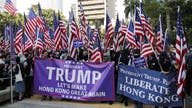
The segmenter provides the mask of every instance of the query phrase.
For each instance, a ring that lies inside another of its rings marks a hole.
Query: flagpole
[[[154,53],[158,63],[160,67],[161,71],[163,71],[163,69],[158,59],[157,54],[157,53],[154,49],[151,42],[149,42],[149,38],[146,36],[146,32],[144,30],[144,35],[147,39],[147,40],[151,47]],[[144,29],[144,28],[143,27],[143,29]]]
[[[88,45],[87,50],[88,48],[87,52],[88,50],[88,63],[90,60],[90,53],[89,48],[90,50],[89,46],[90,48],[89,44],[90,46],[90,40],[88,38]]]
[[[163,69],[158,59],[157,54],[157,53],[154,49],[151,42],[149,42],[149,39],[146,35],[145,29],[144,31],[144,36],[146,36],[147,40],[151,47],[154,53],[158,63],[160,67],[161,71],[163,71]],[[144,27],[143,28],[144,30]]]
[[[165,50],[166,41],[167,37],[167,33],[168,29],[166,29],[164,37],[163,50],[164,52]]]
[[[152,49],[154,53],[160,67],[161,71],[163,71],[163,69],[158,59],[157,54],[157,53],[154,49],[151,43],[149,42]]]
[[[10,29],[10,34],[11,32],[10,36],[9,40],[10,38],[10,61],[11,67],[10,66],[11,70],[10,84],[10,89],[11,97],[10,95],[11,99],[11,104],[13,104],[13,87],[12,83],[14,82],[12,80],[13,76],[12,78],[13,72],[13,58],[12,60],[13,56],[13,50],[12,52],[13,48],[13,45],[12,47],[13,41],[12,37],[13,39],[13,31],[11,23],[9,26],[11,26]]]
[[[122,50],[126,49],[124,48],[125,39],[124,39],[124,41],[123,41],[123,46],[120,48],[120,51],[119,50],[120,54],[118,59],[118,63],[120,63],[121,57],[122,57]],[[124,37],[125,38],[125,37]]]
[[[154,53],[158,63],[161,70],[162,71],[163,71],[162,67],[158,59],[157,54],[153,47],[151,42],[149,42],[149,38],[150,37],[146,36],[146,30],[145,32],[144,27],[142,23],[142,27],[144,31],[144,37],[146,37],[148,42],[150,45]],[[142,0],[140,0],[140,3],[143,3],[142,2]],[[141,4],[140,4],[140,8],[141,8]],[[140,12],[139,14],[141,14]],[[135,9],[136,11],[136,8]],[[140,15],[140,17],[141,17],[141,16]]]

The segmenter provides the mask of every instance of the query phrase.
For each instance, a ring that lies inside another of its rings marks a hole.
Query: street
[[[0,108],[78,108],[76,107],[81,108],[134,108],[134,106],[133,101],[129,101],[129,105],[127,107],[123,105],[125,104],[118,102],[114,102],[111,106],[109,103],[105,102],[85,102],[70,100],[72,101],[68,100],[55,99],[49,100],[41,101],[41,97],[38,95],[36,95],[31,98],[25,99],[21,101],[14,101],[14,104],[10,104],[10,102],[2,103],[0,104]],[[192,98],[186,98],[185,105],[185,107],[183,108],[192,108]],[[144,105],[144,108],[154,108],[154,106]]]

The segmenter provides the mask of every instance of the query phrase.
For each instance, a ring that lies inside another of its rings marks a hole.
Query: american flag
[[[96,26],[94,30],[93,36],[92,36],[91,40],[93,44],[93,50],[91,52],[91,56],[90,61],[93,62],[102,62],[103,60],[103,56],[100,43],[100,39],[97,26]]]
[[[186,60],[185,58],[187,53],[187,49],[186,38],[185,38],[183,29],[181,19],[180,11],[180,7],[178,7],[177,23],[177,27],[176,40],[176,62],[178,65],[178,79],[177,77],[178,85],[177,93],[179,96],[183,96],[182,95],[183,90],[186,77]]]
[[[117,41],[118,33],[119,29],[121,26],[119,19],[119,17],[117,13],[116,22],[114,34],[113,41],[113,49],[116,53],[117,51],[118,44]]]
[[[10,40],[9,42],[11,34],[11,30],[10,26],[6,25],[4,25],[4,36],[3,43],[4,49],[9,49],[10,47]]]
[[[52,40],[53,42],[54,35],[54,31],[51,27],[47,28],[49,29],[49,33],[50,37]]]
[[[157,30],[157,37],[156,48],[157,54],[161,54],[159,53],[163,51],[164,40],[163,35],[162,24],[161,19],[161,15],[159,15],[159,22]]]
[[[38,2],[38,9],[39,17],[37,17],[37,27],[41,30],[39,31],[43,32],[45,28],[45,22],[42,12],[40,4]]]
[[[69,31],[70,33],[68,41],[68,47],[69,55],[75,60],[77,60],[77,47],[76,49],[73,45],[74,40],[77,40],[78,38],[78,27],[75,21],[73,12],[71,10],[71,16],[70,16],[72,19],[71,23],[69,27]]]
[[[68,39],[67,30],[63,21],[61,20],[60,15],[58,12],[59,27],[61,32],[61,38],[62,48],[63,50],[68,48]]]
[[[107,49],[110,49],[111,45],[111,41],[113,37],[114,31],[110,18],[107,12],[106,17],[106,23],[105,36],[104,50],[106,53]]]
[[[22,51],[21,47],[21,43],[23,35],[23,31],[22,26],[20,20],[18,23],[18,30],[16,34],[16,36],[14,42],[15,51],[17,54],[21,52]]]
[[[51,35],[50,32],[50,30],[48,26],[45,27],[44,36],[46,47],[46,49],[48,49],[52,50],[54,47],[54,45],[50,35]]]
[[[167,31],[168,31],[166,28],[164,36],[163,51],[168,52],[169,50],[169,44],[170,46],[169,39]]]
[[[58,14],[58,23],[57,28],[54,34],[54,51],[57,51],[66,49],[68,47],[67,40],[67,33],[66,28],[63,21],[61,19],[59,13]]]
[[[129,25],[127,32],[126,38],[125,38],[127,42],[131,44],[131,46],[133,46],[135,48],[140,48],[136,43],[136,41],[134,35],[135,37],[134,30],[134,25],[132,20],[130,20]]]
[[[141,37],[136,35],[134,36],[135,40],[137,46],[136,49],[141,49],[141,43],[142,45],[141,41]]]
[[[124,22],[123,20],[122,23],[122,24],[118,31],[118,33],[116,37],[117,42],[117,46],[116,49],[117,47],[116,52],[120,51],[122,47],[125,47],[123,46],[125,41],[124,41],[127,34],[127,27]]]
[[[17,10],[15,6],[14,5],[11,0],[6,0],[4,7],[11,15],[16,16],[16,12]]]
[[[134,27],[135,34],[136,36],[140,36],[140,39],[143,39],[144,35],[144,31],[143,27],[141,23],[141,18],[140,20],[139,12],[137,8],[135,8],[134,21],[134,25],[135,29]]]
[[[45,42],[43,33],[40,31],[40,28],[36,27],[36,35],[37,35],[35,43],[34,50],[36,49],[40,49],[39,50],[41,53],[45,48]]]
[[[145,35],[141,48],[141,57],[148,57],[153,54],[154,54],[154,52],[151,45],[148,41],[147,37]]]
[[[28,19],[25,25],[25,31],[31,43],[33,44],[35,40],[36,36],[36,26],[38,25],[37,22],[38,24],[37,20],[38,18],[35,13],[33,9],[31,8],[29,12]]]
[[[52,33],[50,29],[50,35],[54,36],[52,38],[54,46],[56,42],[55,39],[55,33],[58,33],[56,31],[58,27],[59,26],[57,17],[55,13],[55,10],[53,13],[53,25],[54,29]]]
[[[24,53],[24,52],[33,48],[33,44],[29,38],[30,37],[26,35],[28,35],[26,31],[27,30],[25,30],[23,35],[21,45],[22,53]],[[26,28],[26,24],[27,20],[25,14],[24,15],[24,22]]]
[[[57,17],[55,13],[55,10],[53,13],[53,19],[54,31],[55,32],[59,24],[58,23]]]
[[[10,47],[9,52],[10,50],[10,56],[11,62],[14,62],[15,60],[15,54],[16,56],[14,45],[14,37],[15,39],[14,34],[15,30],[16,26],[15,28],[16,25],[11,23],[10,21],[9,25],[10,31]]]
[[[24,52],[29,50],[33,48],[33,44],[29,41],[27,35],[26,37],[26,33],[25,31],[23,36],[21,45],[22,53],[24,53]]]
[[[82,4],[80,2],[80,25],[81,23],[80,28],[81,35],[83,39],[84,46],[88,47],[88,41],[89,43],[87,32],[87,24],[84,12]]]
[[[153,30],[150,24],[146,15],[144,11],[142,2],[140,2],[140,12],[141,22],[143,26],[145,34],[150,43],[153,45],[154,41],[154,35]]]
[[[93,36],[93,32],[90,26],[90,25],[87,26],[88,40],[89,40],[88,51],[89,55],[90,55],[92,50],[93,50],[93,44],[91,40],[92,36]],[[90,58],[89,57],[89,59],[90,59]]]

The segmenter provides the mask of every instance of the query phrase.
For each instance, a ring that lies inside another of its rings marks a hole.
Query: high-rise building
[[[78,0],[78,15],[80,15],[80,9],[79,7],[80,3],[82,4],[84,11],[85,16],[87,20],[92,26],[95,22],[95,21],[100,25],[102,25],[104,21],[105,15],[105,11],[106,7],[105,4],[106,0]]]
[[[119,15],[120,20],[124,19],[125,15],[124,17],[124,8],[123,4],[124,0],[78,0],[78,5],[81,3],[83,7],[86,18],[89,21],[93,21],[98,20],[102,22],[104,22],[105,18],[106,11],[107,12],[108,12],[111,19],[113,24],[116,18],[117,12]],[[80,8],[78,7],[78,15],[80,15],[79,10]]]
[[[0,11],[1,13],[4,9],[3,10],[3,5],[5,1],[6,0],[0,0]]]
[[[56,1],[50,0],[39,0],[37,1],[41,4],[42,8],[47,9],[53,9],[54,10],[63,12],[63,7],[64,3],[63,5],[63,0],[54,0]]]
[[[104,19],[105,15],[105,8],[106,8],[105,4],[105,0],[78,0],[78,4],[80,4],[81,1],[84,11],[85,15],[87,19],[88,20],[103,19]]]

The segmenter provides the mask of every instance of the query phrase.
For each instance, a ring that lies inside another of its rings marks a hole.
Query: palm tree
[[[165,11],[166,17],[166,23],[167,27],[166,27],[168,31],[168,34],[170,32],[171,28],[171,23],[170,16],[170,12],[173,10],[169,7],[168,2],[171,0],[161,0],[160,3],[162,8],[160,8],[164,10],[162,11]]]
[[[131,16],[133,15],[134,9],[134,5],[136,5],[136,2],[138,4],[137,0],[124,0],[124,4],[125,8],[124,10],[125,16],[127,19],[130,12]]]

